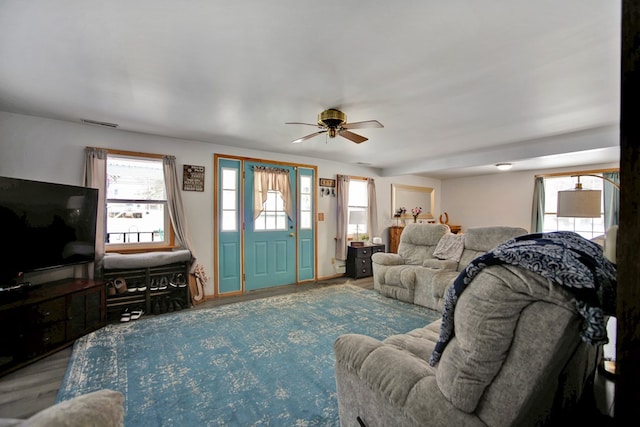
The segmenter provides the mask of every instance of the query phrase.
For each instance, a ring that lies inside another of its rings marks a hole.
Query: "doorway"
[[[214,160],[215,166],[215,249],[215,294],[223,296],[239,294],[265,288],[299,283],[315,279],[316,263],[315,224],[315,166],[289,164],[240,158],[216,156]]]

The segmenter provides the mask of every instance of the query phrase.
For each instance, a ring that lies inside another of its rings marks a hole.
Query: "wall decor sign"
[[[319,180],[319,186],[324,187],[334,187],[336,186],[336,182],[335,179],[331,179],[321,178]]]
[[[183,191],[204,191],[205,171],[205,166],[200,166],[188,165],[184,164],[183,167]]]

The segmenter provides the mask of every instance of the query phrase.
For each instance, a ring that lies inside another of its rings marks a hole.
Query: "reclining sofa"
[[[448,299],[443,318],[417,329],[380,340],[360,334],[343,334],[334,343],[336,386],[341,427],[412,426],[550,426],[589,424],[594,423],[593,383],[597,366],[602,356],[602,341],[591,341],[583,335],[593,329],[585,324],[585,306],[566,288],[543,276],[538,269],[506,264],[485,264],[453,303]],[[438,359],[433,359],[447,317],[452,315],[454,330]],[[616,226],[606,234],[603,255],[615,265]],[[615,268],[608,270],[608,281],[615,280]],[[482,231],[470,230],[467,236],[481,237]],[[473,270],[486,260],[473,259]],[[469,242],[476,251],[480,246],[471,238]],[[609,304],[608,311],[603,304],[604,313],[616,312]],[[616,301],[614,292],[609,294],[609,303]],[[593,263],[597,272],[602,264]]]
[[[575,425],[567,414],[577,407],[585,390],[591,383],[597,362],[600,347],[583,341],[580,334],[583,322],[567,292],[538,275],[522,268],[509,266],[490,266],[481,271],[457,302],[454,314],[455,335],[447,345],[437,365],[432,366],[428,363],[439,337],[441,319],[405,334],[391,336],[382,341],[364,335],[346,333],[334,341],[335,371],[341,427],[412,426],[509,426]]]
[[[374,288],[382,295],[429,308],[435,310],[442,311],[446,289],[459,273],[469,262],[507,240],[528,233],[524,228],[500,226],[470,228],[463,234],[452,234],[446,224],[408,224],[402,232],[397,254],[380,252],[372,255],[372,261]]]

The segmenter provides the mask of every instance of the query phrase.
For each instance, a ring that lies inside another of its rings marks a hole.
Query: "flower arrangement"
[[[396,226],[400,225],[399,224],[399,219],[406,213],[406,209],[404,207],[400,207],[396,209],[394,216],[395,219],[396,217]]]
[[[417,218],[420,213],[422,213],[422,208],[420,207],[416,207],[411,209],[411,213],[414,219],[414,223],[418,222],[417,221]]]

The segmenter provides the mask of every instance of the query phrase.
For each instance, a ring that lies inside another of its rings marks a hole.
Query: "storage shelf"
[[[82,279],[64,279],[39,285],[19,291],[19,294],[3,296],[0,302],[0,323],[7,326],[0,331],[0,376],[40,359],[73,343],[76,339],[105,325],[106,318],[104,282]]]
[[[147,288],[143,291],[129,292],[107,296],[107,322],[119,322],[123,311],[143,310],[145,315],[160,314],[190,307],[191,303],[188,284],[189,271],[187,262],[142,268],[122,269],[105,269],[102,274],[106,282],[122,279],[128,286],[141,284]],[[160,280],[166,280],[167,289],[151,290],[152,281],[158,284]],[[168,284],[172,278],[177,278],[180,274],[185,286],[181,287]]]

